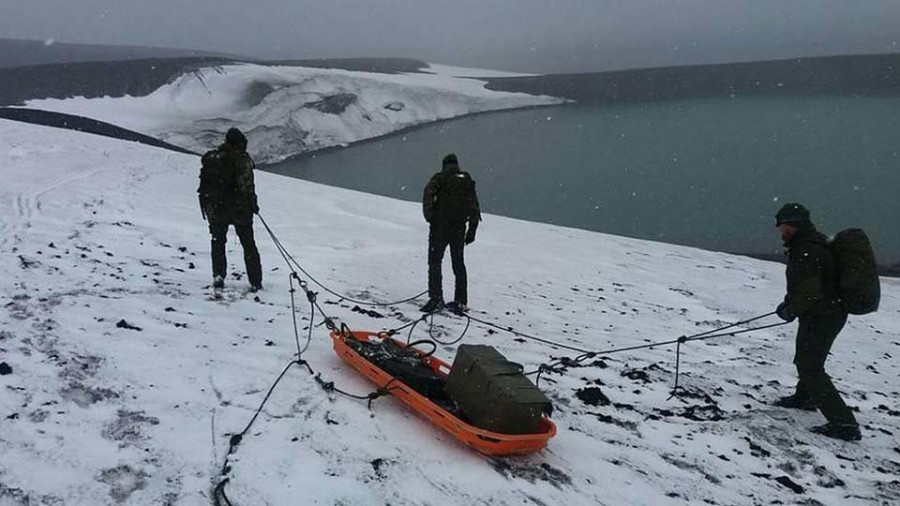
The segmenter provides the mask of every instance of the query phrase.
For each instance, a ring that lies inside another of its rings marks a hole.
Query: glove
[[[467,246],[475,241],[475,234],[476,230],[475,227],[470,226],[467,231],[464,241]]]
[[[788,302],[784,301],[777,306],[776,312],[777,316],[786,322],[792,322],[797,317],[790,310]]]

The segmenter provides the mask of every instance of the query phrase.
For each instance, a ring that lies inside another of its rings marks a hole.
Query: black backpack
[[[874,253],[869,239],[863,230],[856,228],[840,231],[829,244],[837,262],[842,308],[849,314],[862,315],[874,312],[878,309],[880,302],[880,280],[878,275]]]
[[[198,190],[202,201],[205,201],[206,205],[217,207],[223,205],[233,197],[235,186],[235,176],[225,160],[225,153],[220,149],[215,149],[204,154],[201,160],[200,183]]]
[[[435,213],[440,221],[459,222],[467,221],[474,207],[473,201],[475,183],[466,171],[447,174],[442,174],[436,194]]]

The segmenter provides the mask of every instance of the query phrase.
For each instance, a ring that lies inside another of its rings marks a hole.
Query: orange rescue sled
[[[376,342],[389,339],[399,346],[406,348],[405,344],[382,333],[363,331],[340,332],[336,330],[331,333],[334,349],[338,355],[380,388],[385,388],[415,411],[446,431],[463,443],[486,455],[512,455],[533,453],[542,450],[556,433],[555,424],[545,416],[540,419],[539,432],[531,434],[502,434],[478,428],[467,423],[450,411],[439,405],[389,374],[372,362],[363,357],[347,344],[348,339]],[[427,365],[440,376],[446,379],[451,369],[449,364],[412,346],[412,349],[422,356],[423,363]]]

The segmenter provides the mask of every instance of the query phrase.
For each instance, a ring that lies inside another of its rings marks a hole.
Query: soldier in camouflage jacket
[[[253,172],[255,165],[246,150],[248,140],[238,128],[232,128],[226,134],[225,143],[203,155],[198,195],[203,216],[208,221],[211,238],[213,285],[217,289],[222,287],[227,273],[227,263],[225,247],[229,225],[234,227],[244,251],[245,266],[252,292],[262,288],[262,273],[259,254],[253,235],[253,215],[259,211],[255,189]]]

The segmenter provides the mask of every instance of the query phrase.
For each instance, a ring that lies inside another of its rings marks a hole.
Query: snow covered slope
[[[0,310],[0,360],[12,368],[0,378],[0,505],[59,504],[209,505],[230,435],[242,429],[294,351],[286,268],[260,225],[256,229],[266,277],[261,303],[244,296],[240,252],[231,239],[229,257],[235,270],[223,301],[209,300],[208,236],[195,202],[196,158],[96,136],[0,121],[0,287],[5,302]],[[806,427],[823,422],[819,414],[772,409],[763,403],[789,391],[794,380],[791,327],[686,345],[681,365],[687,396],[669,399],[675,357],[671,348],[612,355],[543,379],[541,385],[555,403],[559,433],[542,453],[523,458],[491,459],[467,450],[389,397],[376,400],[370,412],[363,402],[330,397],[303,371],[288,373],[233,458],[227,492],[233,504],[450,505],[610,505],[895,504],[900,492],[900,412],[897,356],[900,352],[900,284],[885,278],[883,309],[871,317],[853,318],[837,342],[828,367],[865,426],[860,443],[840,443],[810,434]],[[478,240],[467,250],[473,315],[567,344],[594,350],[687,335],[770,311],[782,294],[782,267],[750,259],[486,215]],[[257,173],[262,213],[305,267],[335,289],[382,301],[398,299],[424,289],[426,228],[413,204]],[[528,368],[569,353],[473,324],[463,342],[491,344]],[[305,357],[324,378],[353,393],[367,393],[373,388],[334,355],[321,325]],[[321,293],[323,308],[355,329],[392,328],[419,316],[413,302],[378,311],[383,319],[353,311],[353,305]],[[460,318],[438,317],[436,332],[448,339],[463,330]],[[438,355],[451,360],[454,347],[438,347]],[[298,307],[298,318],[309,317],[305,302]]]
[[[184,75],[146,97],[44,99],[27,101],[26,107],[89,117],[141,132],[191,150],[202,152],[220,143],[224,132],[233,125],[241,128],[248,136],[252,153],[258,161],[272,162],[306,151],[340,145],[385,134],[410,126],[477,112],[561,103],[565,100],[552,97],[491,91],[484,88],[485,82],[457,76],[478,73],[474,70],[435,66],[427,74],[380,74],[339,70],[242,64],[206,68]],[[497,72],[483,71],[491,76]]]

